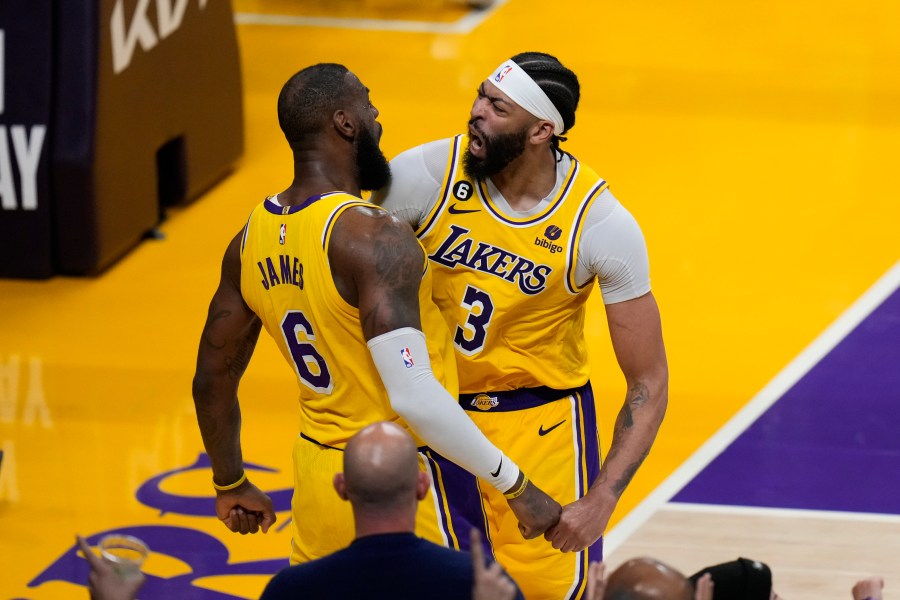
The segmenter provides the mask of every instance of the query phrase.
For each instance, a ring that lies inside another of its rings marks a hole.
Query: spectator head
[[[350,501],[356,514],[387,517],[393,515],[415,514],[417,502],[424,498],[430,485],[428,475],[419,469],[417,448],[411,436],[399,426],[389,422],[378,422],[366,427],[353,436],[348,442],[344,454],[344,472],[335,475],[334,485],[341,498]]]
[[[690,582],[683,574],[662,562],[649,558],[636,558],[628,561],[617,568],[608,578],[604,600],[693,600],[693,588]]]

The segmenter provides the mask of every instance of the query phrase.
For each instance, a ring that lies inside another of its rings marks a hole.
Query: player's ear
[[[354,121],[351,115],[346,111],[342,109],[334,111],[332,118],[333,124],[338,133],[347,138],[352,139],[354,138],[356,129]]]
[[[346,483],[343,472],[339,472],[334,475],[333,481],[333,485],[338,495],[341,499],[345,501],[349,499],[347,494]]]
[[[548,142],[554,135],[553,125],[551,122],[544,120],[540,120],[533,124],[529,131],[529,141],[534,144],[542,144]]]

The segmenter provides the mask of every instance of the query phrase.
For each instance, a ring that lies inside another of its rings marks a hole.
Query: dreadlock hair
[[[279,124],[288,142],[292,149],[306,138],[316,136],[338,108],[347,91],[346,76],[348,69],[343,65],[331,63],[320,63],[305,68],[294,75],[284,84],[278,98],[277,109]]]
[[[550,146],[559,153],[559,144],[567,139],[561,135],[569,131],[575,125],[575,113],[580,97],[580,87],[577,77],[574,72],[567,68],[555,57],[549,54],[538,52],[525,52],[513,56],[511,60],[524,70],[538,85],[547,96],[559,112],[563,120],[564,131],[554,135]]]

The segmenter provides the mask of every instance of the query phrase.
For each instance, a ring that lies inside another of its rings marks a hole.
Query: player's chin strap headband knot
[[[554,134],[558,136],[564,132],[564,125],[562,117],[557,109],[549,98],[533,79],[517,64],[513,60],[508,60],[499,66],[487,80],[499,89],[516,103],[528,112],[539,119],[550,121],[554,126]]]

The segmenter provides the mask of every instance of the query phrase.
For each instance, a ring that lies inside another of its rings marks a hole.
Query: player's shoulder
[[[320,215],[333,225],[342,221],[363,220],[385,218],[386,212],[379,206],[374,204],[370,201],[347,192],[335,192],[326,195],[330,202],[321,206],[325,210]]]
[[[399,247],[409,245],[415,242],[415,237],[411,228],[386,210],[373,204],[366,203],[351,206],[344,210],[335,221],[332,238],[338,245],[359,250],[377,244],[386,244]]]
[[[411,147],[401,152],[391,161],[392,163],[396,160],[406,160],[412,157],[420,157],[429,156],[436,153],[446,154],[450,149],[457,136],[434,140]]]
[[[389,224],[393,220],[399,222],[388,212],[380,206],[367,202],[359,202],[361,203],[351,204],[342,211],[336,222],[347,224],[351,223],[358,227],[372,227],[379,226],[385,223]]]
[[[613,238],[620,238],[627,232],[634,232],[639,234],[639,226],[636,219],[628,209],[607,186],[597,196],[590,206],[585,219],[585,230],[593,229],[602,231],[621,230]]]

